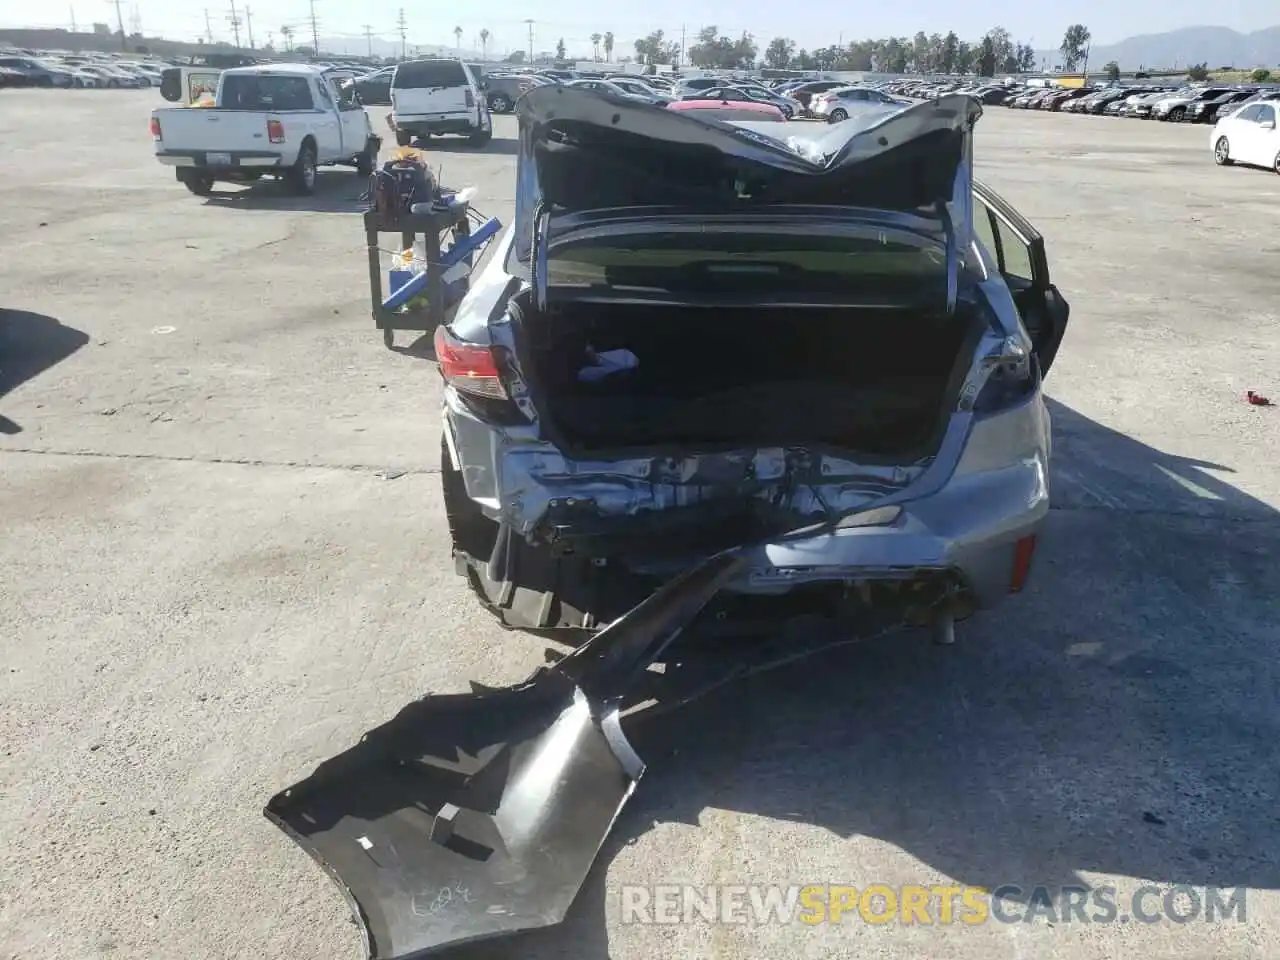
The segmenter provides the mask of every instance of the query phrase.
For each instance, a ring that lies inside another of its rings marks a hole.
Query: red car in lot
[[[721,120],[756,121],[769,121],[786,122],[786,117],[778,107],[763,103],[750,101],[706,100],[700,99],[675,101],[667,105],[667,109],[677,111],[698,111],[700,116],[709,115]]]

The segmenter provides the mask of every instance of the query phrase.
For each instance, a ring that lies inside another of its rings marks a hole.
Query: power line
[[[234,0],[230,0],[230,12],[226,19],[233,29],[234,43],[235,47],[239,49],[241,45],[239,28],[242,21],[237,14]]]
[[[315,0],[309,0],[309,6],[310,14],[309,19],[313,42],[313,51],[315,55],[319,56],[318,29],[318,23],[315,11]]]
[[[407,30],[404,9],[400,8],[398,14],[397,25],[401,46],[401,60],[407,59],[406,48],[406,34]]]
[[[125,31],[122,9],[123,0],[106,0],[109,4],[114,5],[116,11],[122,48],[127,49],[127,37]]]
[[[528,28],[529,63],[533,63],[534,59],[534,27],[535,21],[532,19],[526,19],[524,22]]]
[[[249,50],[255,49],[252,26],[252,18],[250,6],[246,5],[244,10],[245,14],[245,20],[247,29]]]
[[[372,58],[373,54],[372,42],[373,36],[371,25],[367,24],[363,25],[363,29],[367,43],[367,52],[369,57]]]

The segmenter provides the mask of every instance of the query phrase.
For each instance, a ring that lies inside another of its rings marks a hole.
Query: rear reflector
[[[269,119],[267,122],[267,130],[269,142],[274,143],[282,143],[285,138],[283,124],[280,120]]]
[[[1036,538],[1033,534],[1017,540],[1014,546],[1010,585],[1010,592],[1017,593],[1022,590],[1029,576],[1033,557],[1036,546]]]
[[[494,399],[506,399],[508,395],[502,381],[492,350],[487,346],[465,343],[450,336],[445,327],[441,326],[436,329],[434,337],[435,355],[442,375],[447,384],[466,394]]]

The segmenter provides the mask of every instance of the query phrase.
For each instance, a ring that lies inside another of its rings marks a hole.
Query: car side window
[[[1276,113],[1274,107],[1266,105],[1260,105],[1257,120],[1259,124],[1265,123],[1269,121],[1274,124],[1276,120]]]
[[[1019,232],[992,207],[988,205],[975,195],[974,201],[975,232],[979,240],[992,256],[996,259],[999,271],[1008,278],[1016,278],[1029,284],[1035,279],[1028,239],[1021,236]]]
[[[1255,104],[1246,107],[1235,115],[1235,120],[1248,121],[1256,121],[1262,109],[1260,104]]]

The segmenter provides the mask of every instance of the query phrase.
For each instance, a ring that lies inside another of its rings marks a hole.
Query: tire
[[[120,85],[118,80],[113,79],[109,79],[107,82],[107,88],[119,88]]]
[[[498,113],[506,113],[512,110],[514,104],[507,95],[502,93],[497,93],[490,96],[488,100],[489,109],[493,112]]]
[[[847,120],[849,115],[847,111],[842,108],[835,108],[829,115],[828,123],[838,123]]]
[[[193,171],[182,177],[182,182],[189,192],[197,196],[206,197],[211,194],[215,179],[211,176]]]
[[[317,173],[316,158],[316,147],[309,141],[304,141],[294,165],[290,169],[286,178],[292,191],[297,195],[302,196],[311,195],[315,191]]]
[[[413,138],[411,134],[405,131],[397,130],[395,134],[397,144],[402,147],[411,146]]]
[[[1214,153],[1214,157],[1216,165],[1225,166],[1231,165],[1235,162],[1230,158],[1229,149],[1229,140],[1225,137],[1221,137],[1215,142]]]
[[[357,156],[355,168],[357,175],[367,179],[374,173],[377,165],[377,149],[376,142],[371,140],[367,143],[364,151]]]
[[[1280,152],[1278,152],[1276,156],[1273,160],[1273,170],[1280,176]]]
[[[1185,107],[1176,107],[1170,111],[1167,117],[1168,121],[1173,122],[1180,122],[1185,119],[1186,111]]]
[[[470,135],[467,139],[469,145],[477,148],[486,146],[492,139],[492,127],[487,128],[480,128]]]

